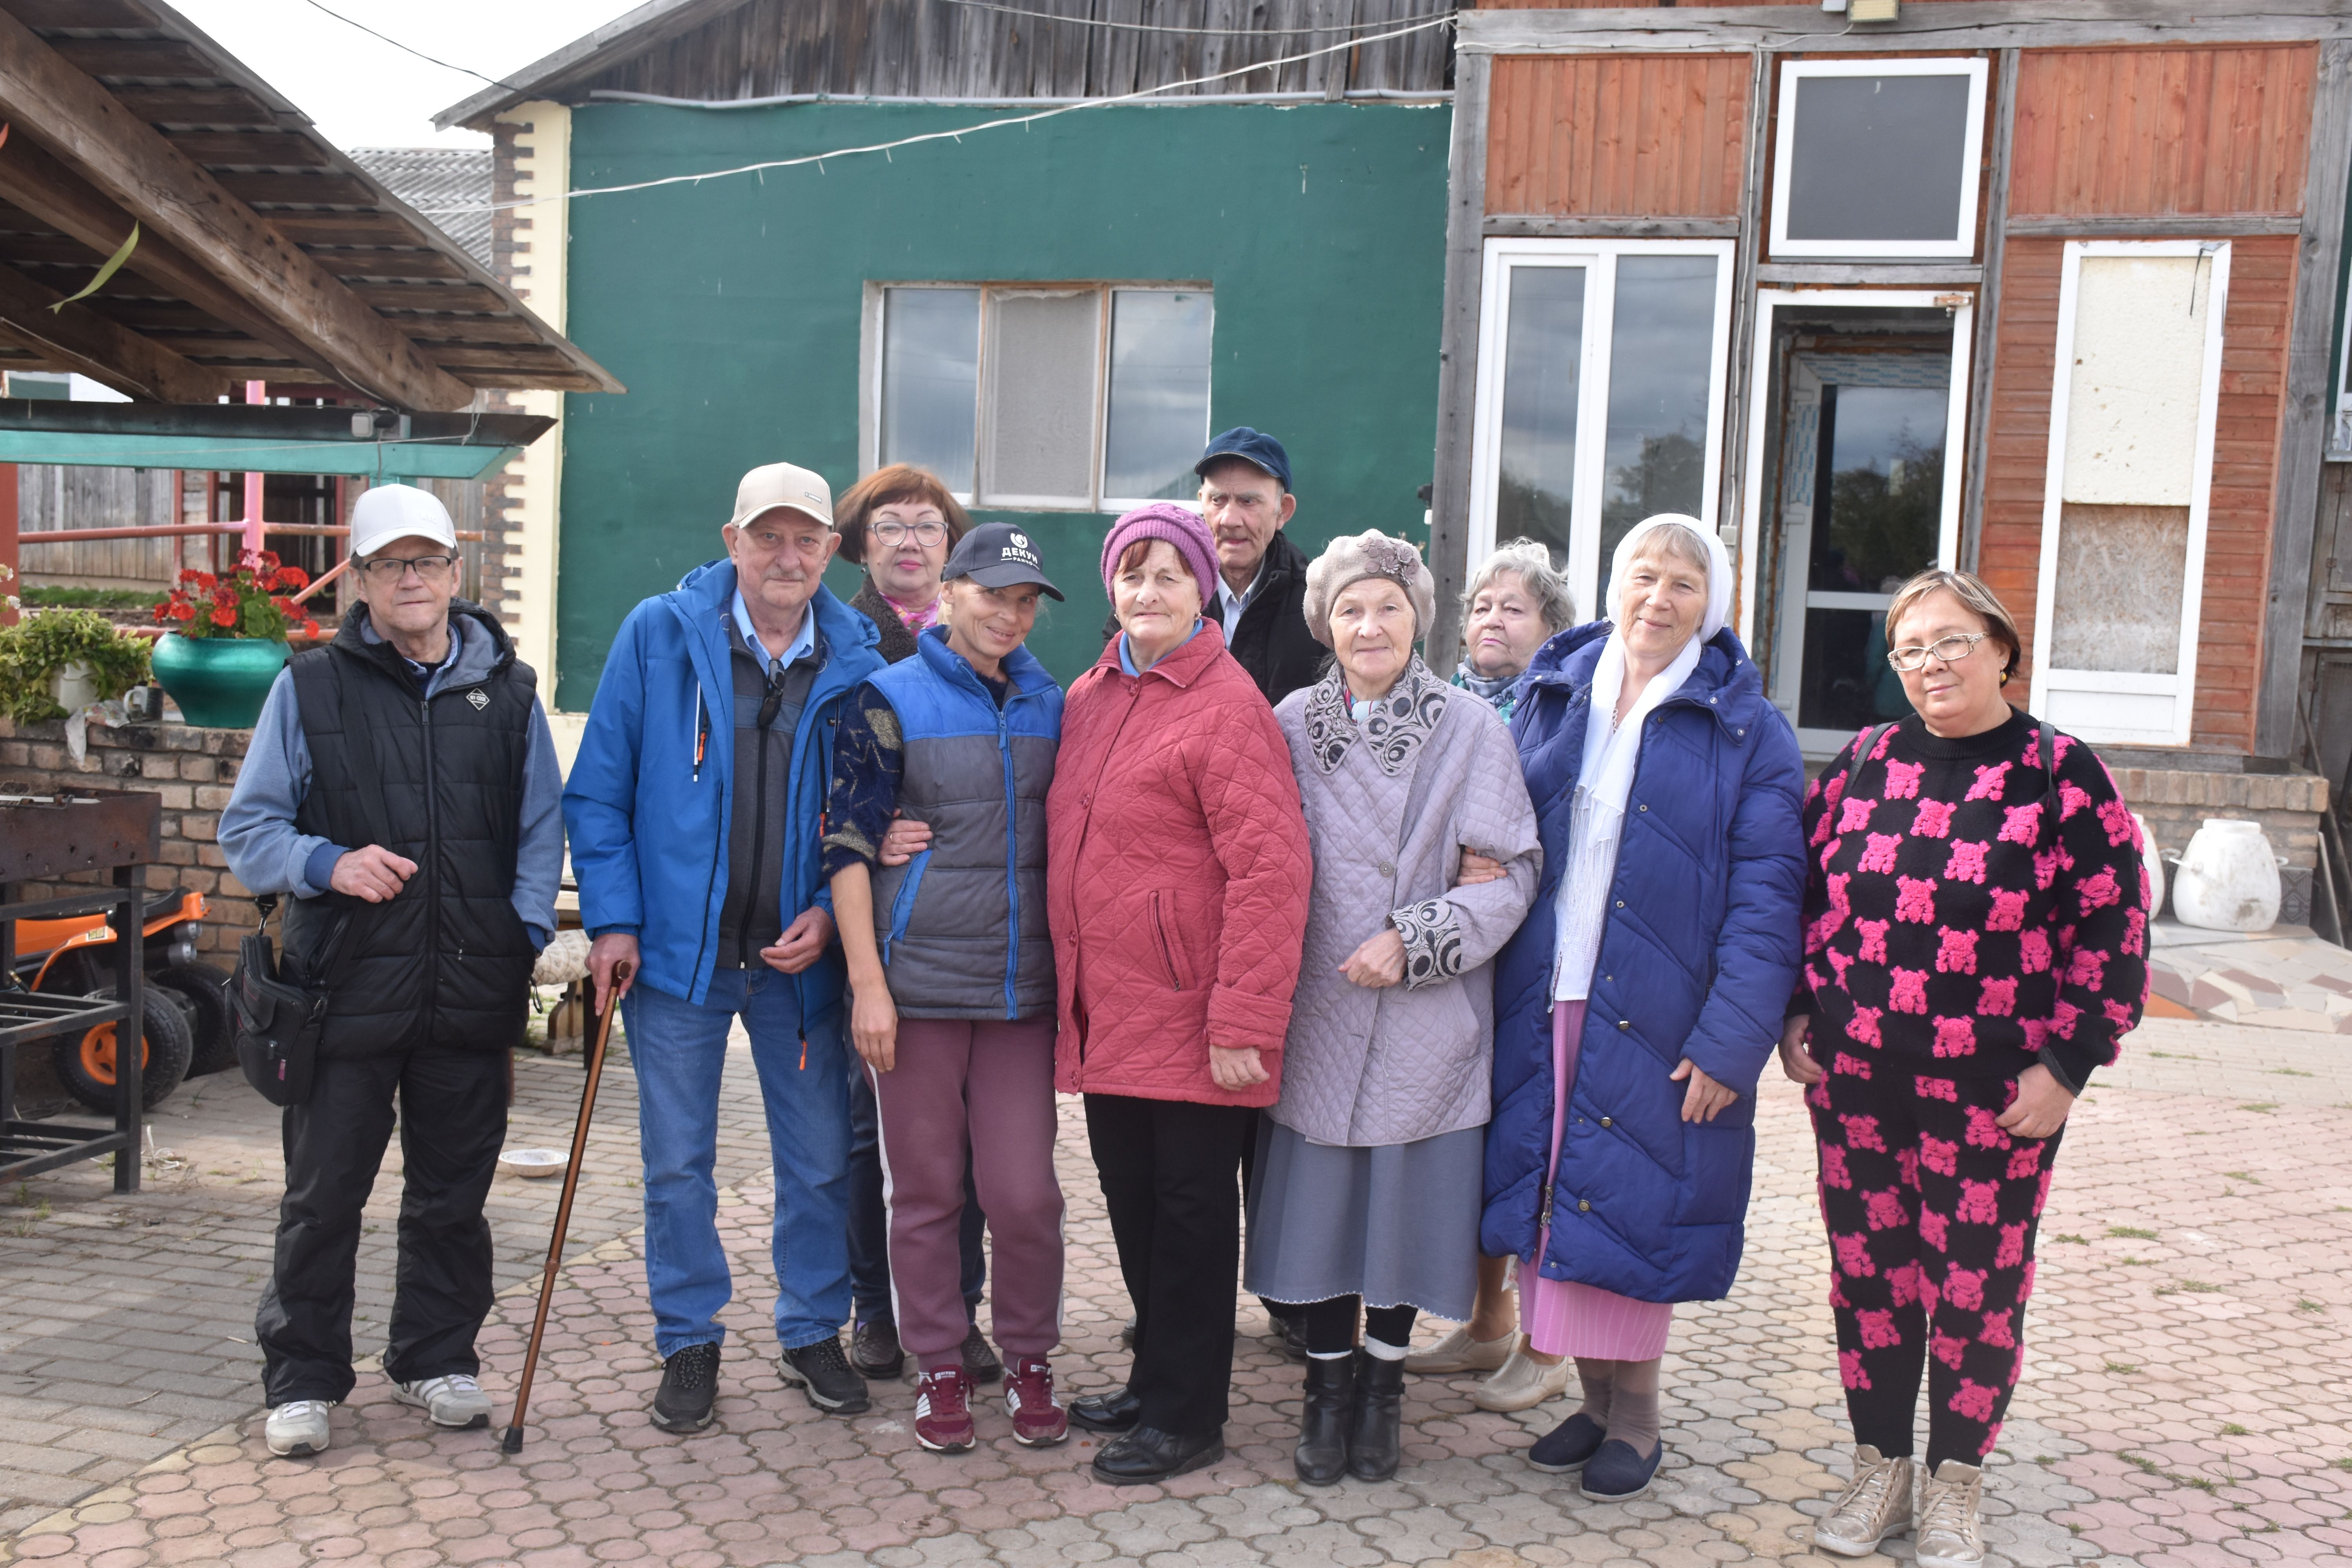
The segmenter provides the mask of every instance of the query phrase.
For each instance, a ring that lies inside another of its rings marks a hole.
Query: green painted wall
[[[586,709],[615,628],[632,605],[716,554],[738,477],[751,465],[788,459],[820,470],[839,493],[857,478],[857,379],[862,290],[868,279],[1208,279],[1215,291],[1212,425],[1255,424],[1282,437],[1292,457],[1301,509],[1290,528],[1310,552],[1335,531],[1421,530],[1433,445],[1449,112],[1439,107],[1322,105],[1099,109],[877,156],[573,203],[567,331],[630,388],[626,395],[575,395],[568,398],[558,605],[560,708]],[[573,186],[619,184],[895,139],[992,118],[972,109],[821,105],[728,112],[605,103],[573,112]],[[1105,606],[1098,573],[1101,514],[1017,513],[1035,536],[1067,601],[1042,616],[1032,645],[1066,680],[1097,656]],[[846,595],[856,578],[842,566],[833,584]]]

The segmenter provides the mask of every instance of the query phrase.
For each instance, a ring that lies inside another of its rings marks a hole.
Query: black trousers
[[[1217,1434],[1226,1421],[1233,1361],[1240,1228],[1239,1171],[1255,1113],[1247,1109],[1089,1093],[1085,1100],[1089,1140],[1127,1288],[1137,1314],[1136,1348],[1128,1386],[1141,1403],[1139,1425],[1189,1437]]]
[[[405,1174],[397,1233],[397,1262],[385,1372],[396,1383],[480,1370],[474,1340],[493,1302],[491,1236],[483,1207],[506,1132],[511,1063],[506,1051],[450,1051],[428,1047],[354,1060],[320,1060],[310,1100],[282,1112],[287,1183],[277,1234],[273,1272],[256,1315],[257,1339],[265,1355],[265,1391],[270,1406],[302,1399],[342,1400],[353,1387],[352,1323],[362,1215],[398,1113]]]

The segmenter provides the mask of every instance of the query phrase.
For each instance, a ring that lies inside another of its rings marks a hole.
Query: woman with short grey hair
[[[1462,600],[1465,626],[1464,661],[1456,670],[1453,683],[1487,700],[1507,722],[1514,710],[1518,680],[1538,647],[1575,620],[1574,602],[1564,575],[1553,566],[1548,548],[1534,540],[1519,538],[1502,543],[1484,560],[1470,580]]]

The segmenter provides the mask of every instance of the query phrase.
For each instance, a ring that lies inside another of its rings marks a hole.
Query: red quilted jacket
[[[1286,743],[1267,703],[1211,624],[1138,679],[1122,671],[1116,640],[1068,691],[1055,777],[1048,796],[1048,906],[1056,960],[1060,1016],[1055,1083],[1061,1090],[1255,1107],[1275,1104],[1313,876],[1307,835]],[[1208,1069],[1209,1040],[1226,1047],[1257,1046],[1270,1079],[1238,1093],[1217,1088]]]

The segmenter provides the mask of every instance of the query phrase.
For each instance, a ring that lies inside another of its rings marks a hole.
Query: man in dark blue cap
[[[1215,542],[1221,579],[1217,594],[1202,612],[1220,623],[1231,651],[1272,704],[1316,679],[1327,652],[1308,631],[1303,609],[1307,560],[1282,531],[1297,507],[1286,453],[1276,437],[1241,426],[1213,437],[1195,468],[1202,481],[1197,499]]]

